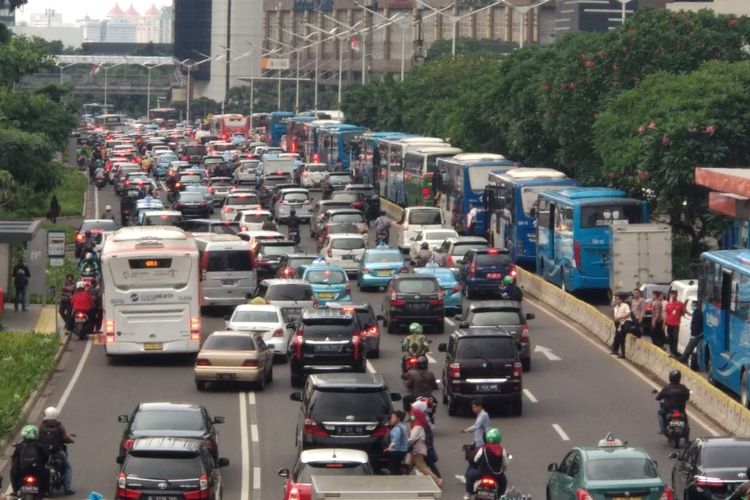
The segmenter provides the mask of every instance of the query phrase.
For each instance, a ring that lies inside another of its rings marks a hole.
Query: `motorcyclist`
[[[41,492],[46,492],[48,489],[48,476],[46,472],[46,466],[49,456],[47,448],[38,441],[39,431],[35,425],[29,424],[24,426],[21,432],[22,441],[15,445],[11,461],[11,482],[14,496],[19,497],[18,493],[21,487],[24,476],[29,475],[33,475],[37,480]]]
[[[438,245],[432,253],[432,257],[431,258],[430,263],[437,265],[439,267],[447,267],[447,254],[442,251],[442,247]]]
[[[498,491],[500,495],[504,495],[507,485],[507,479],[505,475],[505,471],[508,465],[508,460],[506,452],[501,443],[502,436],[500,430],[496,428],[489,428],[486,433],[484,445],[476,449],[476,451],[465,474],[465,491],[464,500],[470,500],[471,496],[474,492],[474,483],[483,476],[492,476],[497,481]]]
[[[380,215],[375,221],[374,224],[378,241],[385,241],[387,244],[389,241],[389,234],[391,226],[391,219],[389,218],[384,210],[381,210]]]
[[[63,470],[59,471],[62,475],[65,495],[72,495],[76,493],[71,489],[72,477],[72,468],[68,456],[66,445],[74,443],[73,439],[67,432],[61,422],[57,420],[59,413],[55,407],[47,407],[44,412],[44,418],[39,427],[39,442],[47,447],[51,455],[55,455],[60,460]]]
[[[428,360],[426,356],[419,356],[417,365],[402,376],[406,388],[409,393],[403,397],[403,403],[404,411],[408,412],[412,404],[419,396],[428,395],[432,395],[433,391],[438,389],[436,377],[428,368]]]
[[[103,213],[100,219],[104,219],[115,220],[115,217],[112,211],[112,209],[111,205],[106,205]]]
[[[432,259],[433,255],[432,251],[430,251],[428,242],[422,242],[421,246],[416,255],[416,259],[415,266],[418,267],[424,267]]]
[[[85,284],[82,280],[76,283],[76,289],[71,298],[71,305],[72,309],[70,330],[72,330],[73,323],[75,316],[79,311],[87,315],[88,321],[92,321],[91,314],[94,304],[93,296],[85,289]]]
[[[656,395],[656,400],[660,401],[660,407],[657,412],[659,427],[659,434],[666,434],[667,416],[672,410],[680,410],[685,416],[686,427],[685,428],[687,433],[687,422],[686,405],[690,396],[690,391],[685,385],[681,384],[681,372],[678,370],[674,370],[669,373],[669,383],[662,388],[660,392]]]
[[[295,209],[291,209],[287,221],[288,230],[291,240],[292,238],[291,233],[296,232],[297,236],[293,238],[296,244],[299,242],[299,233],[300,219],[297,217]]]
[[[87,252],[84,256],[80,263],[80,268],[79,270],[82,276],[91,277],[96,277],[99,273],[99,265],[98,260],[93,252]]]
[[[76,257],[80,259],[81,256],[89,252],[93,252],[95,247],[95,243],[93,240],[93,235],[90,230],[86,230],[84,233],[85,240],[81,244],[77,251]]]
[[[510,275],[506,275],[503,279],[501,284],[500,293],[502,299],[509,300],[517,301],[519,302],[523,300],[523,293],[519,286],[517,285],[514,277]]]
[[[100,163],[98,163],[94,171],[94,179],[97,181],[102,180],[106,178],[106,171]]]
[[[410,334],[402,340],[401,346],[402,354],[402,372],[408,358],[417,358],[421,356],[425,356],[429,350],[429,346],[426,337],[423,332],[423,328],[420,324],[415,322],[410,324],[409,329]]]

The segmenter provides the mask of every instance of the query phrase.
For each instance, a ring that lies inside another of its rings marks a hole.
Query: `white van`
[[[324,257],[327,264],[341,267],[349,274],[357,274],[359,267],[359,262],[363,256],[367,246],[366,236],[354,233],[344,233],[340,234],[330,234],[326,236],[322,246],[321,253]]]
[[[201,306],[232,306],[245,303],[247,294],[251,293],[256,287],[255,273],[252,272],[251,257],[249,243],[234,235],[210,233],[196,233],[195,237],[199,252],[201,273]]]
[[[394,227],[396,234],[396,241],[398,246],[402,252],[407,253],[413,237],[420,232],[426,229],[439,229],[444,227],[445,221],[444,215],[442,209],[435,207],[407,207],[403,212],[401,218]]]

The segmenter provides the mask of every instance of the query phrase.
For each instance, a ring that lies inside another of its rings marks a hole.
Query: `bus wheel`
[[[740,396],[741,405],[746,408],[750,408],[750,395],[748,392],[750,388],[748,383],[749,371],[747,368],[743,371],[741,379]]]

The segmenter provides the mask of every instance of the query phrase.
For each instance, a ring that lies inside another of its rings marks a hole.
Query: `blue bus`
[[[436,158],[436,170],[438,174],[433,176],[431,192],[436,193],[435,206],[442,208],[447,222],[459,232],[468,235],[475,235],[484,236],[486,231],[486,215],[483,209],[483,198],[485,187],[492,172],[503,172],[519,166],[516,162],[507,159],[502,155],[491,153],[461,153],[448,158]],[[467,216],[471,209],[471,205],[477,208],[478,212],[471,231],[464,228]]]
[[[406,136],[406,133],[385,131],[371,132],[367,131],[359,135],[356,139],[359,144],[360,157],[358,161],[354,161],[351,166],[353,179],[359,183],[370,183],[374,185],[377,191],[379,188],[379,182],[380,152],[378,146],[379,140],[399,139]]]
[[[648,223],[648,208],[644,201],[627,197],[626,193],[618,189],[593,187],[578,187],[555,191],[544,191],[539,194],[537,213],[537,240],[536,273],[546,280],[559,286],[568,291],[587,289],[609,289],[610,226],[620,224]]]
[[[745,249],[723,250],[706,252],[701,255],[701,266],[698,295],[703,311],[703,337],[697,350],[698,367],[707,373],[709,381],[719,384],[738,396],[743,406],[750,408],[750,251]]]
[[[514,261],[521,264],[536,264],[536,211],[539,193],[546,190],[557,190],[580,185],[577,181],[569,178],[562,172],[547,168],[527,168],[523,167],[490,174],[484,197],[484,208],[489,220],[486,230],[486,238],[495,246],[509,250]]]
[[[307,114],[308,115],[303,114],[301,115],[297,115],[287,119],[286,124],[286,151],[292,153],[298,153],[302,159],[306,158],[305,151],[305,145],[306,139],[305,134],[307,129],[303,125],[316,119],[315,115]]]
[[[320,161],[318,150],[318,132],[322,127],[342,123],[336,120],[324,119],[316,119],[314,120],[302,123],[304,140],[305,161],[313,163],[319,163]]]
[[[277,111],[270,113],[269,125],[266,132],[267,142],[271,146],[276,147],[280,146],[282,136],[286,135],[287,129],[287,120],[296,115],[292,112]]]
[[[326,164],[333,170],[338,170],[339,163],[342,171],[348,172],[350,168],[352,158],[359,158],[359,145],[355,138],[367,131],[367,128],[350,124],[341,123],[321,126],[317,130],[317,150],[319,161]]]

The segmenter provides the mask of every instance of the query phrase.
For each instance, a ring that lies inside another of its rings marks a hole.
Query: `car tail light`
[[[443,305],[443,299],[441,298],[437,298],[439,299],[431,299],[428,303],[432,306],[439,306]]]
[[[320,304],[320,303],[317,298],[318,297],[313,297],[312,301],[313,305],[313,308],[318,308]]]
[[[273,331],[275,332],[272,333],[272,337],[283,337],[283,331],[285,331],[281,328],[279,328]]]
[[[77,232],[75,238],[76,242],[79,243],[83,243],[85,240],[85,234],[83,233]]]
[[[522,325],[521,330],[521,334],[520,341],[523,343],[528,343],[529,341],[529,332],[528,325]]]
[[[355,359],[359,359],[360,358],[360,354],[361,338],[359,334],[354,334],[352,338],[353,354]]]
[[[351,294],[351,283],[347,281],[345,285],[345,293],[347,294]]]
[[[364,335],[370,337],[374,336],[378,336],[380,332],[379,327],[378,325],[372,325],[366,329]]]
[[[185,205],[181,203],[177,203],[173,205],[173,208],[179,210],[185,208]]]
[[[406,300],[404,299],[391,298],[390,301],[390,305],[394,307],[404,307],[406,304]]]
[[[122,471],[118,476],[117,489],[117,497],[120,499],[139,499],[142,495],[142,491],[134,490],[126,488],[127,480],[125,475]]]
[[[707,488],[711,488],[722,487],[724,484],[723,480],[719,478],[710,477],[706,476],[695,476],[694,480],[696,487]]]
[[[494,489],[497,487],[497,483],[495,479],[491,477],[484,477],[480,480],[479,484],[479,488],[489,488]]]
[[[196,500],[209,499],[210,497],[208,489],[208,476],[205,474],[201,474],[199,481],[199,490],[184,492],[183,497],[187,500]]]
[[[516,278],[518,274],[514,264],[509,267],[509,270],[508,275],[514,278]]]
[[[660,500],[673,500],[674,496],[672,488],[666,485],[660,497]]]
[[[365,267],[362,270],[363,274],[371,274],[371,272],[369,268]]]
[[[581,267],[581,246],[580,242],[576,241],[574,241],[573,245],[574,259],[576,268],[580,269]]]
[[[363,205],[364,204],[360,201],[356,201],[352,203],[352,205],[353,207],[358,209],[362,207]]]
[[[513,365],[513,377],[516,378],[520,378],[522,374],[522,363],[520,362],[514,362]]]
[[[477,266],[475,262],[473,262],[469,265],[468,270],[468,274],[470,277],[474,277],[476,276]]]
[[[448,368],[448,374],[449,378],[460,378],[461,374],[460,364],[458,363],[451,363]]]
[[[295,348],[295,356],[298,360],[302,359],[302,353],[303,339],[301,330],[297,330],[295,334],[294,340]]]
[[[211,361],[205,358],[197,358],[195,363],[197,367],[198,366],[212,366]]]
[[[258,360],[256,359],[247,359],[243,361],[242,366],[245,367],[258,367]]]
[[[32,475],[28,475],[23,478],[23,483],[26,485],[35,485],[37,482],[37,478]]]
[[[268,265],[270,261],[266,259],[257,259],[257,265],[259,266],[263,265],[264,266]]]
[[[332,258],[333,256],[332,249],[328,249],[327,254],[329,258]]]
[[[458,283],[451,288],[451,293],[453,294],[461,292],[462,288],[460,284]]]
[[[224,206],[226,207],[223,207],[223,211],[226,213],[230,212],[232,209],[232,208],[228,206]]]
[[[375,429],[371,435],[371,437],[376,438],[385,438],[388,432],[387,426],[380,424]]]
[[[321,437],[328,437],[328,432],[323,428],[314,420],[309,418],[305,418],[303,430],[304,434]]]
[[[451,255],[448,255],[446,258],[446,267],[453,267],[454,265],[454,261]]]
[[[399,269],[400,274],[401,273],[408,273],[409,271],[408,267],[404,266]]]
[[[299,490],[297,487],[292,487],[289,492],[288,500],[301,500],[301,498]]]
[[[576,500],[593,500],[592,496],[585,490],[584,489],[578,488],[576,491]]]

